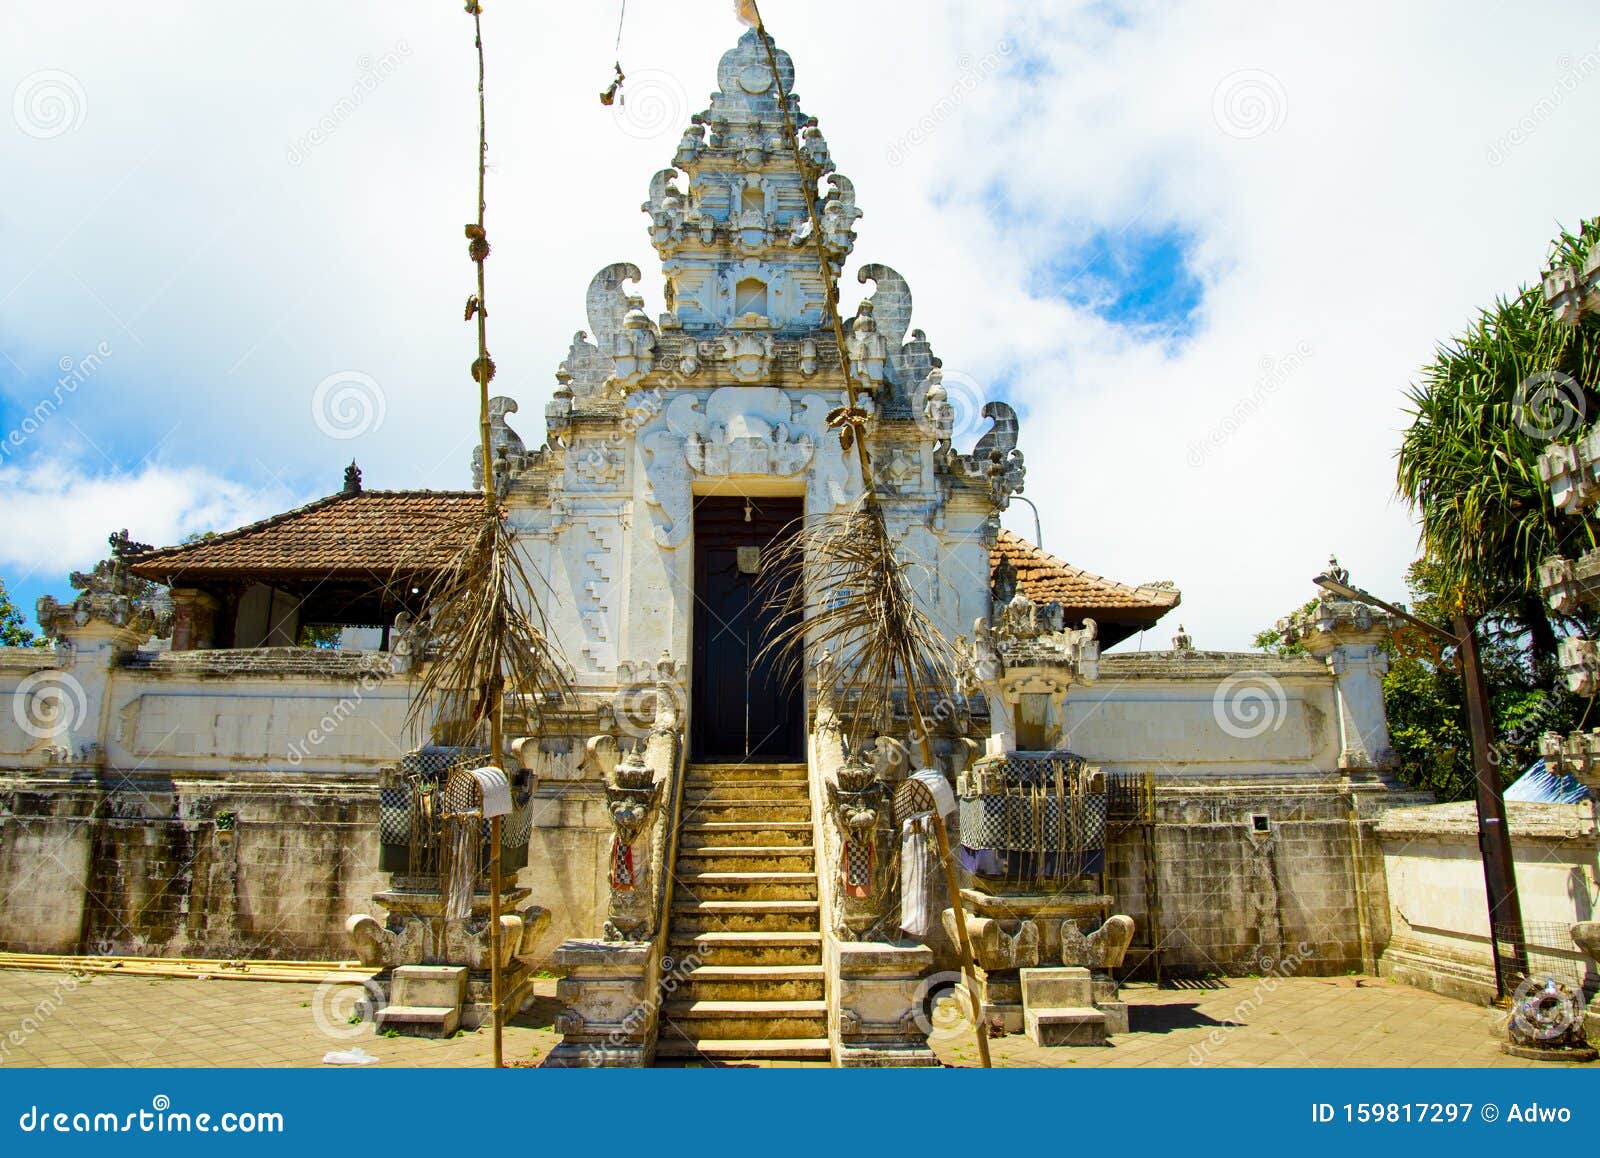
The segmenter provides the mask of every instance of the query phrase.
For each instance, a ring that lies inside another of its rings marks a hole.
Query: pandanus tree
[[[1547,556],[1585,550],[1596,544],[1594,521],[1559,516],[1538,470],[1538,457],[1550,440],[1575,437],[1584,423],[1600,417],[1600,319],[1590,315],[1575,326],[1555,316],[1539,286],[1527,287],[1481,311],[1464,332],[1443,343],[1408,395],[1413,420],[1398,452],[1398,491],[1417,513],[1424,559],[1434,568],[1440,596],[1450,612],[1463,612],[1505,638],[1525,636],[1536,667],[1553,661],[1558,637],[1540,594],[1537,569]],[[1550,266],[1581,265],[1600,237],[1599,218],[1584,223],[1577,233],[1563,232],[1553,243]]]

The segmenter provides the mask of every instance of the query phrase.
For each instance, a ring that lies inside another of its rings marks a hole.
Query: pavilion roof
[[[185,586],[227,580],[319,579],[427,572],[445,564],[462,544],[468,517],[483,499],[478,491],[394,490],[359,490],[341,492],[249,525],[201,540],[144,553],[131,563],[133,574],[170,585]],[[1005,529],[991,554],[991,569],[1007,558],[1017,570],[1019,588],[1037,603],[1061,602],[1070,622],[1093,617],[1105,628],[1121,624],[1120,638],[1153,624],[1180,602],[1180,592],[1168,586],[1129,586],[1070,565]]]
[[[382,575],[399,572],[425,573],[444,566],[462,543],[469,514],[484,500],[478,491],[358,490],[338,493],[247,526],[189,543],[146,552],[131,563],[133,574],[170,585],[193,585],[207,580]]]
[[[1151,626],[1181,601],[1181,593],[1171,585],[1127,585],[1103,577],[1067,563],[1008,530],[1002,529],[991,555],[991,572],[1005,558],[1016,568],[1019,589],[1036,603],[1062,603],[1068,623],[1086,618],[1132,625]]]

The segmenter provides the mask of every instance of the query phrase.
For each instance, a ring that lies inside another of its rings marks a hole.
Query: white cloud
[[[108,555],[107,536],[118,529],[128,528],[136,540],[171,546],[190,533],[228,529],[268,516],[296,500],[282,487],[254,490],[199,468],[174,468],[150,463],[132,474],[89,474],[62,462],[38,461],[27,466],[0,467],[0,523],[9,529],[0,542],[0,571],[16,586],[32,575],[40,582],[63,585],[68,571],[86,568]]]
[[[1535,277],[1554,227],[1600,211],[1600,157],[1589,143],[1600,117],[1600,48],[1590,5],[1572,0],[1528,12],[1492,3],[1297,5],[946,3],[832,5],[768,0],[763,15],[797,63],[797,87],[865,208],[856,257],[897,267],[916,292],[916,318],[947,366],[987,383],[1012,382],[1047,548],[1117,579],[1174,578],[1186,593],[1181,616],[1201,646],[1236,646],[1302,599],[1330,549],[1368,586],[1396,595],[1416,538],[1391,490],[1404,387],[1436,343],[1496,295]],[[0,351],[0,389],[22,400],[58,361],[108,339],[118,351],[73,419],[119,462],[135,462],[160,440],[163,461],[193,463],[202,478],[329,492],[353,453],[373,486],[464,486],[472,437],[472,332],[458,320],[472,278],[459,225],[472,215],[475,58],[458,5],[325,5],[271,22],[224,5],[189,4],[158,23],[117,5],[19,9],[0,47],[0,82],[65,68],[83,89],[82,124],[50,138],[0,131],[0,169],[9,177],[0,223]],[[724,0],[630,7],[620,57],[635,82],[631,118],[660,117],[660,135],[619,127],[594,96],[610,80],[615,11],[609,4],[488,8],[491,338],[503,388],[522,400],[521,430],[531,442],[593,271],[616,259],[638,262],[657,305],[661,281],[637,206],[715,82],[716,57],[741,33]],[[1178,345],[1075,308],[1036,268],[1039,259],[1128,228],[1183,231],[1205,298]],[[354,438],[329,438],[310,405],[318,382],[345,370],[367,375],[383,389],[384,422]],[[1194,467],[1191,453],[1259,387],[1263,365],[1305,345],[1312,352]],[[398,65],[351,110],[338,106],[371,66],[405,42]],[[17,506],[27,540],[46,539],[62,504]],[[330,114],[335,128],[293,165],[288,152]],[[1031,533],[1031,514],[1019,507],[1009,522]]]

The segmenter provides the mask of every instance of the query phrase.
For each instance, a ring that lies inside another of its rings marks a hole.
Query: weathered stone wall
[[[1380,963],[1381,974],[1453,997],[1487,1003],[1495,994],[1484,878],[1477,838],[1475,806],[1470,802],[1391,810],[1377,829],[1385,855],[1392,936]],[[1566,933],[1575,922],[1595,920],[1600,904],[1600,845],[1589,805],[1507,802],[1519,898],[1533,966],[1570,981],[1582,978],[1592,990],[1600,981]]]
[[[294,959],[345,959],[353,955],[342,930],[345,916],[364,907],[378,886],[376,782],[372,778],[323,774],[163,774],[140,769],[137,773],[63,776],[25,771],[0,772],[0,894],[8,897],[0,946],[9,951]]]
[[[1340,785],[1190,783],[1164,783],[1157,790],[1153,822],[1118,831],[1108,851],[1106,888],[1116,899],[1115,910],[1134,917],[1138,933],[1127,963],[1136,976],[1175,975],[1263,973],[1283,966],[1303,974],[1330,974],[1373,969],[1376,950],[1387,938],[1383,866],[1372,818],[1351,821],[1351,794]],[[1151,949],[1153,942],[1162,948],[1158,959]]]
[[[1064,745],[1114,776],[1154,782],[1154,806],[1141,823],[1116,831],[1108,848],[1106,886],[1118,910],[1135,918],[1137,933],[1127,964],[1137,976],[1153,976],[1157,968],[1174,975],[1253,973],[1285,968],[1314,975],[1372,969],[1389,933],[1382,851],[1374,827],[1385,809],[1426,799],[1400,789],[1377,768],[1350,766],[1339,724],[1338,674],[1311,656],[1176,651],[1104,656],[1098,682],[1068,692]]]

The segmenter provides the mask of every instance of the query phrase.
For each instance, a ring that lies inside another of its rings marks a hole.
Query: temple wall
[[[12,951],[274,958],[350,958],[343,918],[366,907],[382,881],[377,869],[377,770],[402,750],[407,684],[387,673],[387,660],[347,653],[201,652],[134,655],[127,664],[104,669],[82,658],[46,650],[7,649],[0,663],[0,812],[0,895],[7,897],[0,947]]]
[[[1379,965],[1383,975],[1454,997],[1487,1003],[1496,995],[1483,870],[1477,839],[1475,805],[1463,802],[1391,810],[1378,827],[1387,873],[1390,916],[1394,932]],[[1569,981],[1584,979],[1591,989],[1600,982],[1592,962],[1586,963],[1567,933],[1573,923],[1595,920],[1600,904],[1600,844],[1589,805],[1507,802],[1519,896],[1532,966]]]
[[[1134,917],[1138,931],[1127,963],[1136,976],[1156,974],[1151,938],[1163,945],[1158,967],[1166,975],[1263,973],[1274,969],[1315,975],[1371,969],[1389,934],[1384,869],[1374,825],[1387,807],[1416,800],[1369,769],[1341,768],[1336,678],[1327,665],[1305,656],[1275,657],[1252,653],[1162,652],[1105,656],[1097,683],[1072,689],[1066,697],[1064,746],[1112,774],[1154,781],[1153,811],[1111,837],[1105,883],[1118,911]]]

